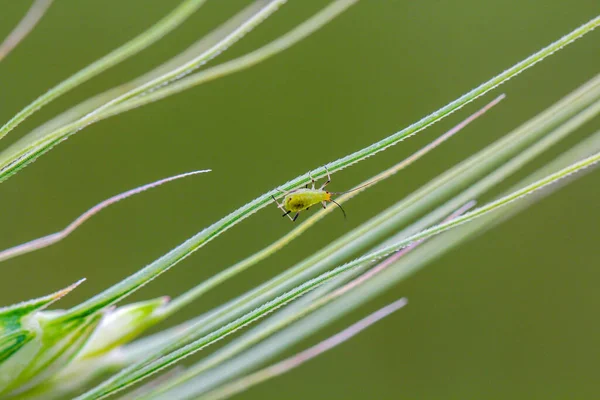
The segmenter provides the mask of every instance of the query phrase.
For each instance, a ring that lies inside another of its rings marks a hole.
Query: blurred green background
[[[78,214],[104,198],[152,180],[193,169],[212,168],[214,172],[178,182],[127,200],[101,213],[65,241],[50,248],[3,263],[0,304],[5,305],[57,290],[85,276],[89,280],[60,303],[64,307],[76,304],[135,271],[226,214],[277,185],[391,134],[438,108],[598,14],[598,0],[404,1],[363,0],[335,21],[295,47],[251,69],[89,127],[1,185],[2,226],[1,249],[62,228]],[[409,306],[346,344],[284,376],[257,387],[238,397],[249,399],[412,399],[595,398],[598,394],[597,368],[600,357],[598,226],[600,221],[600,173],[589,174],[508,222],[458,248],[371,303],[293,349],[304,348],[401,295],[410,298]],[[500,106],[414,166],[366,192],[345,206],[349,220],[335,213],[278,254],[206,296],[168,321],[168,325],[188,319],[262,282],[392,204],[433,177],[530,118],[600,71],[600,32],[593,32],[500,88],[509,96]],[[179,3],[174,0],[57,0],[34,33],[0,64],[0,121],[4,121],[44,91],[147,28]],[[178,293],[268,244],[292,228],[274,207],[263,210],[193,255],[130,298],[137,300]],[[147,50],[51,104],[6,138],[1,148],[64,109],[104,89],[129,80],[179,52],[249,2],[211,0],[183,26]],[[482,105],[484,99],[421,134],[332,178],[331,190],[344,190],[408,155]],[[276,37],[321,8],[327,1],[293,1],[218,59],[225,60],[242,54]],[[29,1],[1,0],[0,5],[0,38],[9,32],[28,8]],[[506,183],[504,188],[600,127],[598,119]]]

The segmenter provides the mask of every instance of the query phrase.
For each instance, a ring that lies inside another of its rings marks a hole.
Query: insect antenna
[[[340,208],[343,213],[345,219],[347,219],[347,216],[345,211],[340,204],[335,201],[336,200],[331,200],[331,202],[335,204]]]

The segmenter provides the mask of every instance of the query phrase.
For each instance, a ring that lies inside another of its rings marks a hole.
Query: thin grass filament
[[[0,262],[24,254],[52,245],[62,240],[68,236],[90,218],[102,210],[118,202],[134,195],[169,182],[190,176],[208,172],[210,172],[210,169],[189,172],[161,179],[129,190],[111,197],[97,204],[82,214],[63,229],[54,233],[38,238],[4,250],[0,252]]]
[[[1,44],[0,42],[0,61],[2,61],[36,26],[52,4],[53,0],[35,0],[30,7],[25,15],[14,29],[9,34]]]

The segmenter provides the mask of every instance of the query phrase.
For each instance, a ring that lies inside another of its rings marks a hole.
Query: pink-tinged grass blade
[[[26,301],[5,307],[0,307],[0,321],[8,315],[24,315],[43,310],[69,293],[86,280],[83,278],[71,285],[52,294],[38,298]]]
[[[409,165],[440,145],[460,131],[469,124],[481,116],[505,98],[506,94],[501,94],[493,100],[442,135],[399,163],[369,180],[366,184],[362,184],[355,188],[348,191],[349,192],[354,192],[362,188],[366,188],[377,182],[390,176]]]
[[[111,197],[99,203],[82,214],[65,228],[59,231],[30,241],[2,251],[0,251],[0,262],[11,258],[37,250],[54,244],[68,236],[86,221],[103,209],[126,198],[150,189],[175,180],[194,175],[211,171],[210,169],[189,172],[169,177],[138,187]]]
[[[35,0],[23,18],[13,30],[0,45],[0,62],[26,37],[34,28],[44,15],[54,0]]]

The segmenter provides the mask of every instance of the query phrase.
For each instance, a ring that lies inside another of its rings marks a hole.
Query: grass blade
[[[14,29],[0,45],[0,62],[27,36],[31,32],[41,19],[49,8],[53,1],[54,0],[35,0],[29,9],[26,14]]]
[[[0,252],[0,262],[24,254],[52,245],[64,239],[90,218],[105,208],[122,200],[134,195],[174,180],[211,171],[208,169],[189,172],[169,177],[147,184],[138,187],[116,195],[109,198],[99,203],[82,214],[62,230],[7,249]]]
[[[296,44],[324,26],[351,6],[358,2],[358,0],[336,0],[292,30],[273,41],[245,55],[201,71],[143,96],[128,100],[105,111],[98,115],[98,119],[104,119],[165,98],[204,83],[244,70],[260,63],[275,55],[280,53]]]

